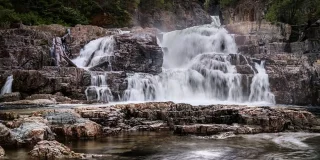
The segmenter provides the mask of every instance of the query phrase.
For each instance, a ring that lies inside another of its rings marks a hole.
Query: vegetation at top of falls
[[[239,0],[220,0],[220,4],[222,7],[227,6],[235,5]]]
[[[173,9],[173,0],[66,0],[0,0],[0,27],[7,27],[13,23],[20,22],[26,25],[52,24],[54,23],[69,26],[73,26],[77,24],[90,24],[108,27],[123,27],[130,26],[132,16],[138,7],[143,10],[151,10],[155,8],[162,9]]]
[[[266,15],[266,19],[272,22],[282,22],[287,23],[293,25],[298,25],[315,22],[316,21],[320,18],[320,0],[271,0],[269,4],[270,4]]]
[[[109,22],[110,27],[120,27],[127,26],[130,20],[130,16],[129,11],[133,9],[138,0],[70,0],[4,0],[0,0],[0,24],[2,28],[16,22],[20,22],[24,24],[29,25],[50,24],[55,23],[64,25],[68,26],[72,26],[78,24],[90,24],[103,20]]]

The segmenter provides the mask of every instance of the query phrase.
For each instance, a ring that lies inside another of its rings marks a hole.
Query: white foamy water
[[[113,101],[114,98],[109,87],[108,87],[106,79],[108,79],[107,78],[106,74],[96,74],[95,72],[91,72],[91,86],[88,87],[85,92],[86,96],[88,101],[95,100],[96,100],[100,102],[109,102]]]
[[[163,48],[164,55],[163,72],[158,75],[154,75],[143,73],[139,73],[129,74],[127,79],[128,83],[128,87],[124,94],[119,97],[124,101],[136,102],[157,101],[167,101],[182,102],[194,104],[245,104],[249,103],[258,104],[275,104],[274,95],[269,91],[269,85],[268,76],[264,68],[263,63],[255,66],[257,72],[253,78],[248,75],[238,73],[235,64],[231,62],[232,57],[239,57],[236,44],[232,35],[228,34],[227,30],[222,27],[218,16],[212,16],[213,23],[209,25],[198,26],[170,32],[164,34],[162,41],[158,41],[159,45]],[[112,71],[112,65],[111,61],[114,56],[114,49],[115,41],[113,36],[107,36],[90,42],[82,49],[79,57],[73,60],[76,65],[83,68],[88,68],[93,67],[103,62],[109,62],[107,67],[108,71]],[[100,101],[112,101],[113,99],[111,92],[106,82],[106,74],[91,72],[92,76],[91,86],[86,91],[88,100],[96,97]],[[247,60],[245,60],[247,64],[240,65],[249,65]],[[254,72],[253,68],[249,67]]]
[[[267,74],[265,69],[264,68],[264,62],[261,62],[261,64],[255,64],[255,68],[257,69],[258,73],[256,73],[252,81],[251,86],[251,90],[250,94],[249,99],[250,102],[265,101],[271,103],[275,103],[275,95],[270,92],[269,83],[269,79],[268,74]]]
[[[197,104],[202,104],[203,102],[236,104],[243,103],[256,103],[271,104],[275,103],[274,97],[269,88],[268,76],[264,68],[263,64],[254,66],[258,72],[254,77],[250,86],[247,75],[242,75],[237,73],[236,66],[230,63],[232,55],[237,57],[237,47],[233,37],[224,28],[220,28],[221,25],[218,17],[212,17],[213,21],[211,25],[198,26],[176,31],[169,32],[164,34],[162,42],[159,44],[164,48],[164,57],[163,72],[156,76],[148,74],[138,73],[131,75],[128,79],[128,87],[123,98],[127,101],[158,101],[191,102],[201,102]],[[245,87],[250,87],[250,93],[247,93]],[[248,85],[244,87],[244,81]]]
[[[270,141],[276,144],[280,147],[291,149],[300,149],[298,150],[310,149],[310,145],[309,147],[304,141],[307,139],[320,136],[320,134],[316,133],[307,133],[299,132],[297,133],[273,133],[265,134],[267,133],[252,135],[242,135],[242,137],[247,138],[251,140],[259,141]]]
[[[87,44],[81,51],[80,56],[73,60],[73,61],[78,67],[87,69],[91,67],[93,67],[101,63],[101,61],[108,62],[109,62],[108,66],[107,67],[108,70],[112,71],[112,65],[111,61],[113,57],[114,44],[115,42],[113,36],[109,36],[101,38],[92,41]],[[87,99],[91,101],[94,100],[101,102],[110,102],[114,99],[110,89],[107,84],[107,78],[106,73],[102,73],[93,71],[90,71],[91,77],[91,86],[88,87],[85,92]]]
[[[6,80],[6,82],[2,88],[1,90],[1,94],[0,95],[3,95],[7,93],[12,93],[12,86],[13,80],[14,80],[12,75],[10,76],[8,76]]]
[[[92,41],[87,44],[80,52],[80,56],[73,60],[74,63],[79,67],[83,68],[88,67],[92,67],[98,65],[101,60],[105,58],[106,59],[109,61],[109,66],[107,67],[111,70],[112,70],[111,63],[110,61],[113,56],[113,49],[115,41],[114,40],[113,36],[109,36],[101,38]]]
[[[212,20],[212,25],[216,25],[214,26],[219,27],[221,26],[221,24],[219,16],[211,16]]]

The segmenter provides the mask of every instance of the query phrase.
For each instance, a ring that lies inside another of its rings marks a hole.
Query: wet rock
[[[19,118],[19,114],[12,112],[0,112],[0,120],[6,121],[11,120],[13,120]]]
[[[56,141],[40,141],[42,142],[38,142],[36,146],[34,146],[33,150],[29,152],[29,155],[34,159],[53,159],[51,160],[58,159],[79,159],[83,156],[81,154],[71,151],[70,148],[69,148],[62,144]]]
[[[119,125],[123,122],[124,114],[118,109],[110,107],[78,107],[74,109],[77,113],[81,115],[81,117],[90,119],[90,120],[95,122],[103,126],[108,127],[119,127]]]
[[[258,126],[248,126],[244,125],[244,126],[235,125],[215,124],[196,124],[194,125],[179,125],[175,126],[174,131],[176,134],[180,134],[184,135],[188,134],[205,135],[212,135],[219,134],[227,132],[230,132],[236,134],[251,134],[260,133],[264,131]]]
[[[53,140],[54,138],[54,134],[48,126],[42,123],[32,122],[34,123],[24,123],[17,128],[13,129],[12,131],[13,135],[19,146],[21,145],[24,146],[24,145],[31,146],[35,144],[40,141],[45,140]]]
[[[120,128],[116,128],[104,127],[103,130],[103,134],[109,136],[117,135],[120,134],[122,129]]]
[[[0,146],[0,157],[4,157],[5,156],[5,152],[3,148]]]
[[[48,122],[47,120],[42,118],[42,117],[35,116],[29,117],[24,117],[22,114],[21,118],[18,118],[13,120],[6,123],[6,126],[12,129],[17,128],[20,126],[24,123],[34,123],[34,122],[46,124],[47,126]]]
[[[137,104],[128,104],[113,106],[119,108],[120,108],[125,115],[125,123],[132,127],[140,127],[144,130],[149,130],[152,125],[157,121],[163,122],[172,129],[176,126],[180,126],[198,124],[224,124],[216,131],[223,132],[227,132],[231,131],[229,127],[235,124],[246,127],[237,127],[237,133],[241,133],[280,132],[288,130],[295,131],[308,130],[314,126],[318,126],[319,123],[316,117],[311,113],[302,109],[293,109],[272,107],[254,107],[230,105],[218,105],[198,106],[194,106],[187,104],[161,103],[157,103],[149,102],[151,103]],[[197,127],[191,127],[195,132]]]
[[[21,99],[21,94],[18,92],[12,92],[14,93],[9,93],[2,95],[0,95],[0,102],[10,102],[17,101]]]
[[[71,110],[51,110],[43,112],[43,117],[49,121],[50,126],[52,130],[59,138],[74,139],[83,139],[94,138],[100,136],[102,133],[102,129],[101,125],[87,119],[81,118],[80,115]]]
[[[7,105],[40,105],[38,106],[45,105],[55,104],[57,103],[53,100],[45,99],[37,99],[35,100],[22,100],[11,102],[5,102],[2,104]]]
[[[47,125],[47,121],[41,117],[29,117],[27,118],[20,118],[6,124],[9,127],[14,129],[11,130],[8,128],[1,124],[0,126],[1,134],[0,142],[5,146],[32,146],[36,144],[38,142],[44,140],[50,140],[54,139],[54,134],[51,130]]]
[[[12,146],[16,144],[16,142],[13,137],[12,133],[9,128],[8,128],[4,125],[0,123],[0,144],[3,146]]]
[[[47,99],[52,100],[59,103],[68,103],[69,101],[69,104],[72,100],[69,98],[62,95],[58,95],[46,94],[34,94],[25,98],[27,99],[25,100],[32,100],[43,99]]]

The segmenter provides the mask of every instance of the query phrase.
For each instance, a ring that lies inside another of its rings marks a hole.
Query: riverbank
[[[46,140],[50,141],[57,140],[60,142],[67,141],[81,141],[91,139],[97,140],[126,133],[143,132],[165,132],[177,135],[217,136],[226,135],[237,135],[267,133],[292,132],[313,132],[320,133],[320,122],[317,116],[303,108],[293,107],[269,107],[265,106],[255,107],[251,107],[243,105],[205,105],[195,106],[188,104],[168,102],[147,102],[149,103],[131,104],[99,105],[94,106],[90,105],[76,106],[54,107],[44,108],[26,111],[16,112],[5,110],[0,111],[0,133],[6,133],[0,135],[0,143],[5,149],[10,147],[31,148],[41,141]]]

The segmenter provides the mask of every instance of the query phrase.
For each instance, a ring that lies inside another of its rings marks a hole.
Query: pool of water
[[[123,160],[181,160],[179,159],[190,160],[198,159],[205,160],[224,160],[245,159],[252,160],[256,159],[269,160],[295,159],[314,160],[320,159],[320,134],[302,133],[291,133],[265,134],[234,136],[227,137],[221,136],[202,137],[198,136],[178,136],[168,132],[163,132],[159,133],[153,132],[134,132],[111,137],[108,137],[98,140],[62,142],[76,152],[83,153],[109,155],[108,159]],[[11,149],[6,151],[7,153],[7,159],[20,160],[28,159],[27,153],[31,149]]]

